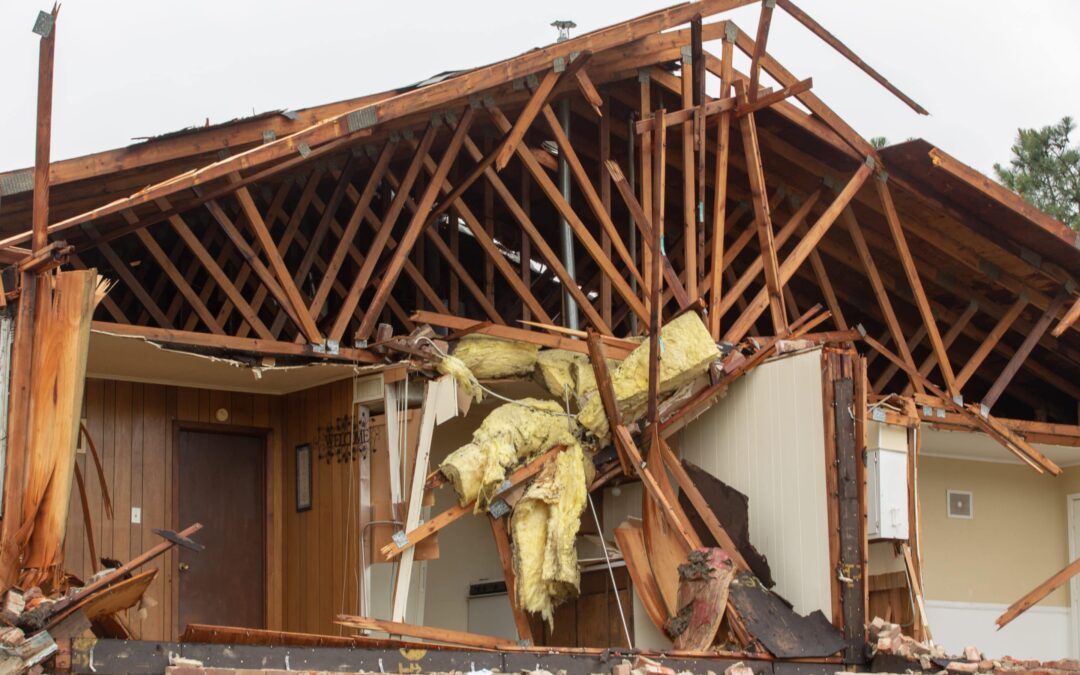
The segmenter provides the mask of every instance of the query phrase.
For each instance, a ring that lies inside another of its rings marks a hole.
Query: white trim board
[[[1052,660],[1068,657],[1070,648],[1070,631],[1069,608],[1062,606],[1034,606],[1000,631],[996,630],[995,619],[1009,607],[1004,604],[937,600],[927,599],[925,603],[929,622],[936,642],[941,645],[951,654],[960,654],[965,646],[972,645],[983,651],[988,658],[1000,658],[1007,655],[1021,658]]]

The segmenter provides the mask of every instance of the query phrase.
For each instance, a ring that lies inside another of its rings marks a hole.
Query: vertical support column
[[[863,514],[861,510],[861,493],[857,433],[852,413],[855,403],[854,366],[852,352],[825,352],[824,387],[826,414],[832,421],[825,427],[830,436],[826,438],[827,448],[831,443],[834,456],[835,492],[830,491],[830,498],[836,500],[835,508],[837,535],[836,540],[834,582],[838,587],[840,617],[834,615],[833,621],[843,632],[847,646],[844,657],[846,663],[862,663],[864,659],[863,645],[866,619],[864,598],[866,579],[863,568]]]
[[[577,280],[574,251],[574,237],[567,219],[560,215],[560,241],[564,266],[572,279]],[[569,290],[563,289],[564,318],[563,322],[566,327],[576,330],[579,326],[577,304]],[[565,158],[564,153],[560,152],[558,167],[558,177],[562,195],[567,204],[571,204],[571,181],[569,165]],[[559,116],[562,129],[568,139],[570,136],[570,102],[568,98],[564,98],[559,105]]]
[[[40,12],[33,30],[40,35],[36,133],[34,180],[32,208],[32,250],[35,252],[47,245],[47,238],[49,190],[49,173],[51,138],[51,127],[53,88],[53,71],[55,44],[55,25],[59,7],[55,4],[51,13]]]
[[[641,165],[641,189],[640,202],[644,213],[652,215],[653,195],[652,166],[653,159],[651,134],[646,133],[641,136],[641,148],[639,153]],[[640,119],[644,120],[652,118],[651,97],[651,76],[648,69],[640,70],[638,76],[640,91]],[[652,268],[651,262],[651,242],[643,242],[641,262],[641,268],[644,281],[642,292],[647,310],[652,296],[650,285],[651,281],[649,272]]]
[[[694,130],[695,122],[693,118],[681,124],[682,180],[682,207],[684,226],[684,281],[690,302],[696,301],[698,295],[697,226],[697,216],[695,206],[696,180],[694,144]],[[681,82],[682,106],[688,108],[693,106],[694,90],[692,74],[692,64],[691,47],[685,45],[682,49]]]
[[[521,232],[521,278],[526,287],[531,288],[532,284],[531,275],[531,239],[522,227]],[[531,182],[527,171],[522,171],[520,197],[522,210],[527,217],[531,218]],[[527,321],[533,317],[527,303],[522,303],[522,318]]]
[[[611,180],[609,172],[604,168],[611,155],[611,140],[610,127],[611,109],[609,96],[604,94],[599,129],[599,159],[598,166],[600,189],[600,195],[603,207],[609,218],[611,214]],[[611,282],[607,275],[602,275],[600,296],[601,304],[601,314],[605,323],[610,327],[612,322],[612,295]],[[611,240],[605,229],[602,233],[601,242],[603,251],[606,256],[611,257]],[[634,255],[632,247],[630,255]]]

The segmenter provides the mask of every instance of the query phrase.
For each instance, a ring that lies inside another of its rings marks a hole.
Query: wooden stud
[[[513,561],[513,553],[505,518],[493,518],[489,519],[497,550],[503,570],[507,594],[514,620],[519,642],[533,644],[534,640],[528,616],[519,603],[517,597],[516,577]]]
[[[727,183],[731,139],[730,130],[731,112],[722,112],[717,127],[716,166],[714,176],[714,190],[711,286],[710,292],[709,327],[714,340],[720,340],[721,328],[719,307],[722,299],[722,273],[725,258],[724,251],[725,225],[728,194]],[[731,40],[725,39],[722,46],[722,62],[720,92],[721,98],[729,96],[733,80],[733,44]]]
[[[777,0],[762,0],[754,47],[751,56],[749,87],[749,101],[756,101],[759,81],[762,57],[765,53],[773,12]]]

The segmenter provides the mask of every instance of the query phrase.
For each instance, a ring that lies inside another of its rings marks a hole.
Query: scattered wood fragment
[[[680,650],[702,651],[708,649],[713,643],[727,607],[728,588],[736,572],[735,566],[729,557],[719,548],[693,550],[689,555],[687,562],[679,567],[678,611],[667,623],[667,634],[673,637],[674,647]]]
[[[384,632],[394,635],[402,635],[452,644],[469,646],[488,649],[513,648],[518,646],[516,642],[500,638],[472,633],[376,619],[342,614],[337,617],[334,623],[351,628]]]
[[[1004,627],[1042,600],[1052,592],[1066,583],[1080,571],[1080,557],[1070,563],[1026,594],[1011,605],[995,621],[999,630]]]

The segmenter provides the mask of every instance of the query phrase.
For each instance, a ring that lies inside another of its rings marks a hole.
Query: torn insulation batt
[[[477,379],[485,380],[528,376],[533,372],[537,360],[538,346],[524,342],[507,340],[478,334],[469,334],[459,340],[453,352],[453,356],[461,360]]]
[[[482,512],[510,470],[557,445],[571,446],[577,443],[576,433],[579,429],[575,420],[567,415],[558,402],[527,398],[515,403],[508,403],[498,407],[489,414],[473,434],[472,441],[451,453],[440,466],[441,472],[450,480],[458,494],[463,506],[476,499],[476,513]]]
[[[580,445],[574,443],[545,466],[536,480],[532,483],[514,509],[511,522],[518,602],[525,611],[540,614],[552,628],[554,608],[563,601],[578,594],[580,579],[575,542],[587,496],[587,484],[592,478],[592,463],[583,452]]]
[[[660,333],[660,396],[665,396],[707,371],[711,362],[720,357],[720,352],[700,318],[693,312],[686,312],[662,327]],[[648,370],[649,344],[647,340],[636,348],[611,374],[613,388],[623,422],[629,423],[637,420],[646,412],[648,395]],[[592,396],[582,408],[577,420],[597,438],[600,446],[607,445],[610,433],[608,422],[600,396]]]

